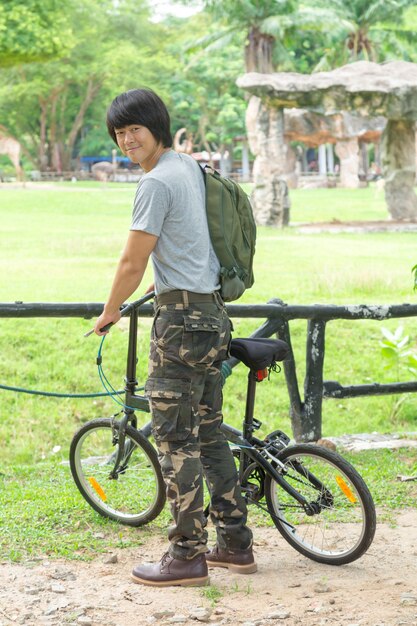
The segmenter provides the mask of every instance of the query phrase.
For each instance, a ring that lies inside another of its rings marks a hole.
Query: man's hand
[[[155,285],[153,284],[151,284],[147,289],[145,293],[146,294],[150,293],[155,291]]]
[[[111,313],[104,311],[96,321],[94,328],[94,332],[99,336],[106,335],[109,331],[102,332],[101,329],[105,326],[110,323],[115,324],[120,320],[121,314],[119,310],[118,311]]]

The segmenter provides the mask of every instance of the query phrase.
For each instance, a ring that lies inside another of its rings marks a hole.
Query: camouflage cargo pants
[[[169,530],[170,552],[174,558],[189,559],[207,550],[207,536],[203,497],[203,475],[206,481],[210,495],[210,517],[216,528],[218,546],[235,551],[245,549],[252,544],[252,533],[246,525],[247,515],[246,504],[241,494],[234,460],[227,442],[220,428],[222,416],[221,362],[227,357],[230,338],[230,321],[222,303],[214,298],[212,302],[188,304],[188,308],[181,304],[155,305],[155,314],[151,337],[149,368],[149,376],[145,388],[151,407],[153,433],[167,490],[167,497],[171,507],[174,524]]]

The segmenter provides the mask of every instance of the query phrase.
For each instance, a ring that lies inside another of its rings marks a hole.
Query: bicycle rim
[[[373,539],[376,523],[375,510],[371,495],[362,478],[350,464],[337,454],[316,446],[304,444],[289,447],[279,455],[279,459],[285,466],[283,473],[286,482],[299,492],[311,506],[313,514],[308,515],[303,506],[281,488],[275,481],[268,476],[266,482],[266,497],[269,510],[276,526],[284,538],[298,551],[311,559],[325,563],[339,565],[351,562],[358,558],[367,550]]]
[[[70,456],[71,468],[74,479],[82,495],[93,508],[102,515],[127,525],[140,526],[154,519],[162,510],[165,500],[164,486],[156,454],[150,443],[139,433],[131,427],[127,427],[124,451],[117,479],[110,478],[110,474],[113,469],[118,449],[118,443],[113,442],[113,432],[111,420],[94,420],[83,427],[75,436],[71,446]]]

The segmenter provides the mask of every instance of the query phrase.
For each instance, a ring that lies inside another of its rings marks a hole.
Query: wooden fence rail
[[[257,318],[266,320],[251,336],[256,337],[269,337],[275,334],[288,343],[291,353],[284,363],[284,369],[290,402],[290,411],[294,438],[298,441],[315,441],[322,437],[322,398],[345,398],[413,392],[417,392],[417,381],[383,384],[375,383],[363,385],[342,386],[336,381],[323,381],[326,324],[334,319],[382,321],[395,318],[417,317],[417,305],[409,304],[375,305],[288,305],[276,298],[265,304],[251,305],[231,304],[226,307],[231,318]],[[90,319],[100,314],[103,308],[103,303],[0,303],[0,318],[67,317],[78,317]],[[292,347],[289,321],[298,319],[308,319],[306,345],[306,370],[304,382],[304,398],[301,397]],[[153,306],[145,303],[139,310],[140,316],[150,318],[153,314]],[[235,359],[230,359],[229,364],[232,368],[239,362]]]

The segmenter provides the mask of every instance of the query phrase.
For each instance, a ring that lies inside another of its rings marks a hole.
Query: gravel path
[[[379,523],[374,542],[366,555],[349,566],[337,567],[321,565],[302,557],[287,544],[273,528],[255,528],[255,549],[259,570],[255,575],[239,576],[220,569],[211,570],[211,586],[206,588],[172,588],[160,589],[138,586],[129,581],[132,565],[139,560],[156,560],[164,551],[166,544],[163,535],[154,536],[136,550],[127,549],[99,557],[91,563],[42,559],[18,565],[2,563],[0,567],[0,626],[19,624],[30,626],[54,625],[129,626],[181,624],[192,625],[196,624],[262,626],[274,624],[313,626],[396,626],[417,624],[417,512],[411,509],[397,514],[394,524]]]

